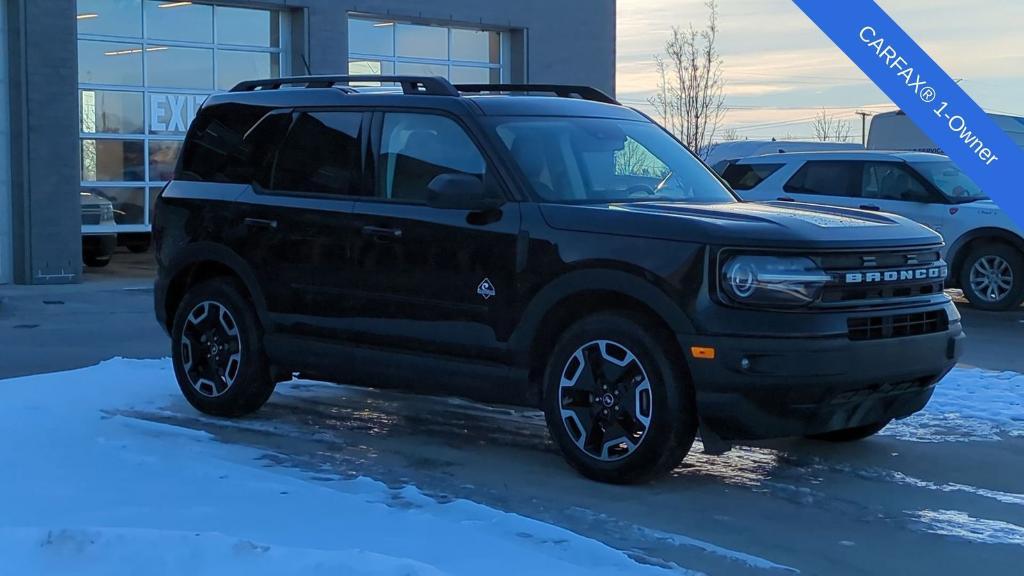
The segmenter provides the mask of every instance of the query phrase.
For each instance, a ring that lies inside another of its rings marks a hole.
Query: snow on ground
[[[155,409],[181,401],[169,362],[114,359],[86,369],[1,381],[3,401],[0,405],[0,463],[0,553],[6,573],[99,575],[136,574],[344,574],[348,575],[523,574],[664,574],[663,569],[637,564],[621,552],[557,527],[462,500],[439,504],[410,486],[396,491],[370,479],[330,480],[302,478],[267,464],[256,450],[221,444],[204,433],[110,414],[117,408]]]
[[[218,442],[206,433],[119,415],[131,410],[159,412],[172,405],[187,410],[178,391],[169,362],[114,359],[86,369],[0,381],[0,463],[0,557],[10,573],[103,575],[132,574],[345,574],[359,575],[508,574],[666,574],[664,569],[638,564],[621,552],[561,528],[464,500],[439,503],[410,486],[396,489],[367,478],[344,480],[319,475],[310,477],[272,465],[262,451]],[[1024,375],[957,368],[940,385],[925,411],[887,427],[884,434],[915,441],[993,440],[1008,435],[1024,435]],[[983,542],[1024,544],[1024,534],[1013,524],[981,519],[953,510],[906,511],[925,531]],[[676,542],[732,558],[754,569],[793,570],[678,534],[650,533],[649,538]],[[936,484],[901,475],[897,482],[944,492],[968,492],[1016,505],[1024,500],[1021,494],[977,490],[957,484]],[[302,394],[303,385],[283,386],[287,394]]]
[[[1013,372],[998,372],[972,368],[956,368],[938,385],[932,398],[925,410],[907,419],[893,422],[881,433],[905,440],[926,442],[998,440],[1001,435],[1024,436],[1024,374]]]

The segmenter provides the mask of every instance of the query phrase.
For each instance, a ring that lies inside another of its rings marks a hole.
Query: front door
[[[482,179],[495,194],[502,195],[483,152],[457,120],[440,114],[395,112],[378,115],[373,146],[375,197],[355,202],[353,219],[361,234],[358,249],[353,254],[356,278],[355,320],[361,324],[363,339],[412,349],[487,358],[501,356],[506,311],[514,300],[514,275],[520,219],[518,203],[507,202],[498,209],[481,212],[426,206],[427,186],[438,174],[467,174]]]

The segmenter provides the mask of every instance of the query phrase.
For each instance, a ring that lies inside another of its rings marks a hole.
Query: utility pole
[[[874,115],[874,113],[865,111],[858,111],[854,113],[861,117],[862,123],[862,144],[866,149],[867,135],[867,118]]]

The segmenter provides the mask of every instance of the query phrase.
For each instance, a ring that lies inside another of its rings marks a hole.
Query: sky
[[[722,56],[727,111],[723,128],[734,128],[740,137],[809,139],[814,135],[809,121],[822,109],[851,123],[851,136],[859,142],[862,124],[855,111],[880,112],[896,108],[790,0],[719,0],[720,24],[719,50]],[[1024,10],[1023,0],[876,0],[949,75],[960,80],[965,91],[986,110],[1024,116]],[[661,52],[673,26],[703,25],[708,15],[703,0],[618,0],[617,95],[622,102],[653,112],[647,101],[658,85],[653,56]]]

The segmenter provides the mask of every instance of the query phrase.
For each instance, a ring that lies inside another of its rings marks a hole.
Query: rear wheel
[[[857,441],[865,439],[878,433],[889,424],[892,420],[884,420],[884,421],[867,425],[807,436],[812,439],[839,443]]]
[[[175,373],[179,386],[189,403],[198,410],[211,415],[232,417],[247,414],[260,408],[270,397],[275,387],[270,368],[262,347],[262,329],[254,309],[236,282],[229,278],[215,278],[191,288],[186,294],[176,313],[172,331],[172,356]]]
[[[668,471],[680,462],[692,446],[698,428],[692,389],[682,365],[682,360],[669,344],[671,335],[641,318],[609,313],[587,317],[571,326],[560,338],[549,358],[544,384],[544,409],[550,433],[569,463],[585,476],[602,482],[621,483],[637,482]]]
[[[974,307],[984,310],[1002,311],[1018,307],[1024,299],[1024,254],[1009,245],[998,243],[984,243],[972,248],[964,260],[960,272],[959,282],[965,296]]]

